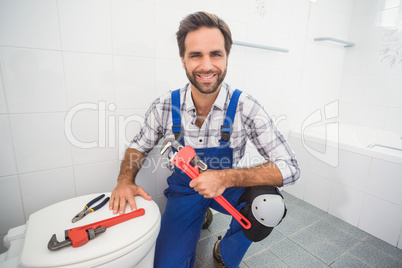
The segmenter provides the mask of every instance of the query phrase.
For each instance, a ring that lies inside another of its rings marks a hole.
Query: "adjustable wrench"
[[[164,154],[168,148],[173,147],[177,151],[172,157],[171,162],[177,167],[187,174],[191,179],[196,179],[199,175],[199,168],[204,171],[207,170],[207,165],[197,156],[195,151],[192,147],[188,146],[182,146],[179,142],[174,139],[165,139],[164,143],[160,153]],[[238,221],[243,228],[248,229],[252,227],[250,221],[239,212],[222,196],[218,196],[213,199],[216,201]]]
[[[56,239],[56,234],[53,234],[48,244],[48,250],[54,251],[67,246],[78,247],[85,245],[88,241],[93,239],[99,234],[105,232],[107,228],[133,218],[141,216],[145,214],[145,209],[141,208],[132,212],[93,223],[83,226],[78,227],[71,229],[65,230],[65,240],[60,242]]]

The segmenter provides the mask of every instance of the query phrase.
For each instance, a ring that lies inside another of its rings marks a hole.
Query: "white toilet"
[[[55,233],[59,242],[65,240],[64,231],[68,229],[85,225],[116,216],[112,214],[107,204],[99,210],[89,214],[75,224],[70,221],[77,213],[83,209],[88,202],[100,194],[92,194],[67,200],[50,206],[32,214],[26,224],[9,230],[4,239],[4,243],[9,250],[0,255],[0,267],[114,267],[129,267],[152,268],[154,259],[155,245],[160,227],[160,210],[154,201],[148,201],[139,196],[134,197],[138,208],[144,208],[145,215],[126,221],[108,228],[105,233],[100,234],[83,246],[74,248],[70,246],[62,248],[56,251],[50,251],[47,246],[52,235]],[[131,212],[127,203],[126,213]],[[105,194],[110,197],[110,192]]]

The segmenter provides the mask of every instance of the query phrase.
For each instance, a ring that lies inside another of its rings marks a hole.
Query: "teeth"
[[[200,74],[200,77],[206,79],[211,78],[215,75],[205,76],[201,76]]]

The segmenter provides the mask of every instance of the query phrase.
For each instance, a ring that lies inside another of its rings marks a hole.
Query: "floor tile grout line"
[[[347,249],[341,247],[336,244],[331,242],[330,240],[323,236],[318,233],[315,232],[311,230],[306,230],[312,233],[313,234],[318,236],[324,240],[329,244],[342,251],[347,251],[351,249],[351,248]],[[353,245],[352,248],[360,242],[362,240],[360,240],[356,238],[357,241],[355,245]],[[297,235],[295,234],[293,235],[291,236],[293,236]]]
[[[344,252],[336,259],[327,266],[327,267],[331,267],[332,263],[333,264],[339,260],[344,256],[348,254],[348,252],[346,251]]]
[[[318,256],[316,255],[305,247],[297,242],[297,241],[294,240],[290,237],[288,237],[288,239],[299,246],[306,251],[319,260],[325,264],[325,265],[329,266],[332,264],[328,264],[322,259]],[[342,250],[342,254],[340,255],[342,255],[347,252],[346,250]],[[340,258],[340,256],[336,258],[337,259],[332,262],[332,263],[336,261],[336,260]],[[332,244],[329,245],[335,246],[338,250],[339,248]],[[294,236],[293,234],[292,236]]]
[[[334,224],[330,223],[332,222],[325,221],[332,226],[334,226],[336,228],[341,230],[341,231],[350,235],[357,239],[361,240],[366,238],[370,236],[370,234],[369,234],[355,226],[340,219],[330,214],[327,215],[329,215],[336,218],[344,223],[351,226],[353,228],[355,228],[360,231],[365,233],[366,234],[363,238],[359,238],[357,237],[353,234],[349,232],[347,232],[343,230],[339,227]]]
[[[326,265],[328,265],[325,262],[309,251],[305,248],[289,238],[288,236],[285,240],[284,238],[285,241],[286,239],[289,240],[289,241],[294,243],[298,246],[303,250],[305,251],[318,260]],[[273,254],[284,263],[286,264],[285,260],[284,260],[275,254],[270,249],[269,251]]]
[[[367,260],[362,259],[357,256],[356,256],[349,252],[351,251],[356,248],[357,248],[359,244],[363,244],[364,243],[363,241],[359,241],[359,243],[358,243],[352,248],[348,252],[350,255],[363,263],[370,267],[374,267],[365,261]],[[370,246],[369,244],[368,246]]]
[[[285,266],[290,267],[287,263],[273,252],[270,250],[268,250],[269,252],[284,264]]]
[[[323,262],[325,263],[320,257],[316,255],[312,252],[311,252],[301,244],[297,242],[298,241],[292,239],[296,234],[293,235],[288,237],[289,241],[290,240],[308,252],[315,257],[319,259]],[[328,243],[330,245],[335,247],[343,252],[343,253],[347,251],[348,250],[342,250],[334,244]],[[314,233],[308,230],[307,231],[309,232],[314,234]]]
[[[380,248],[377,247],[365,241],[366,240],[371,237],[373,237],[375,239],[380,239],[368,234],[365,238],[361,240],[361,242],[385,254],[401,264],[402,266],[402,258],[401,260],[397,259],[392,255],[385,251]],[[386,244],[389,245],[395,248],[395,249],[400,250],[399,248],[392,246],[394,245]],[[381,240],[380,241],[380,242],[385,243],[387,243]],[[402,255],[402,251],[401,249],[401,253]]]
[[[365,261],[350,253],[353,249],[357,247],[358,245],[363,243],[376,249],[386,254],[386,253],[377,248],[366,243],[363,240],[367,238],[367,235],[365,238],[359,239],[355,237],[357,241],[353,246],[347,249],[342,248],[335,244],[330,242],[329,240],[324,237],[323,237],[317,233],[307,230],[308,231],[322,238],[331,245],[335,247],[343,252],[337,259],[332,262],[329,266],[333,264],[335,262],[340,259],[340,257],[348,253],[351,257],[352,256],[368,266],[373,267]],[[291,238],[292,237],[303,231],[304,230],[300,230],[300,231],[288,237],[291,241],[295,243],[304,249],[312,255],[325,263],[325,262],[313,253],[309,251],[304,246],[300,244],[296,241]],[[393,258],[391,259],[396,259],[394,258],[388,254],[386,255]]]

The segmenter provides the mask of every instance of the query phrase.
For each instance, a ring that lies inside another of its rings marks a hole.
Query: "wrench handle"
[[[100,227],[103,227],[108,228],[115,225],[131,219],[137,217],[142,216],[145,214],[145,210],[143,208],[139,208],[139,209],[132,211],[132,212],[113,217],[100,221],[83,226],[79,227],[75,227],[78,229],[89,229],[91,228],[96,229]]]
[[[221,206],[235,218],[243,228],[248,229],[252,228],[251,227],[251,224],[249,220],[245,217],[238,211],[221,195],[222,196],[215,197],[214,200],[218,202]]]

